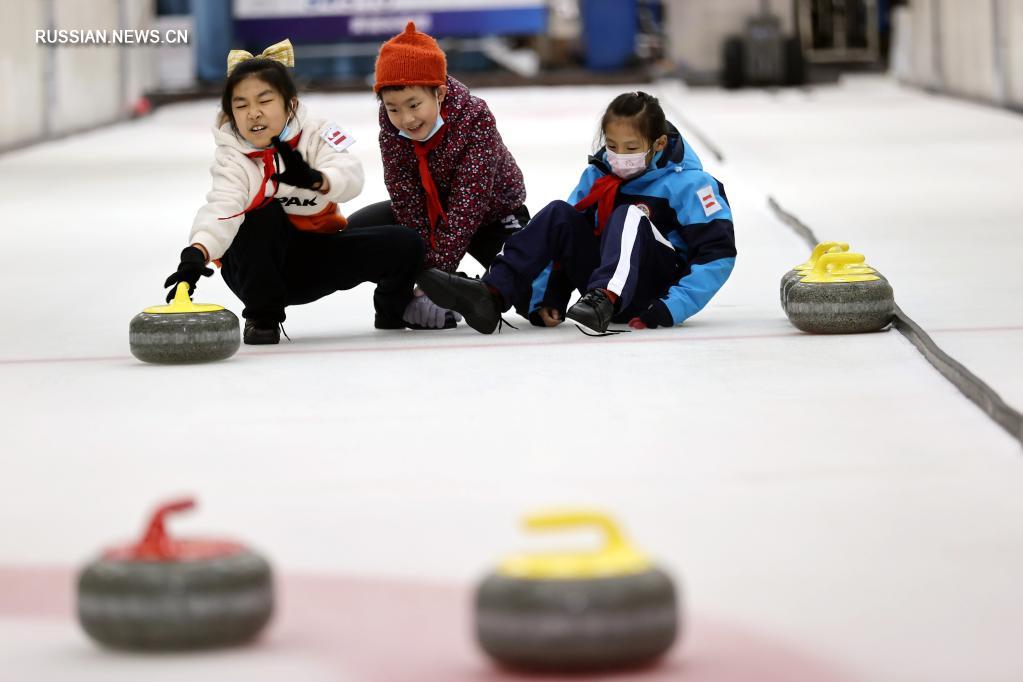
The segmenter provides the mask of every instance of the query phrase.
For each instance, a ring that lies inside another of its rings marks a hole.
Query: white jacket
[[[244,215],[221,220],[239,213],[249,206],[262,184],[263,166],[261,159],[250,159],[246,154],[255,151],[233,129],[228,122],[212,129],[216,143],[214,162],[211,167],[212,187],[206,198],[206,204],[199,209],[193,223],[189,243],[200,243],[208,250],[211,261],[222,257],[232,243],[244,219]],[[331,122],[311,117],[303,104],[299,102],[292,126],[303,132],[296,148],[310,166],[324,174],[329,182],[329,190],[326,194],[281,183],[275,196],[281,202],[286,213],[296,216],[310,216],[338,210],[336,204],[350,200],[361,192],[364,181],[364,172],[360,161],[346,151],[337,151],[320,134],[333,126]],[[272,180],[266,184],[265,196],[274,196]],[[285,169],[279,154],[275,159],[279,170]]]

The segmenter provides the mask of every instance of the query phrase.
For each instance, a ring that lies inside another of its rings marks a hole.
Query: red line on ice
[[[812,338],[812,336],[798,331],[767,334],[735,335],[716,335],[710,336],[666,334],[660,331],[642,331],[622,337],[603,338],[599,341],[581,337],[577,339],[557,341],[517,341],[513,342],[487,341],[442,344],[436,343],[341,347],[318,347],[289,349],[290,344],[286,343],[276,349],[259,351],[242,349],[240,356],[394,352],[404,352],[436,350],[483,349],[498,349],[506,347],[535,347],[588,345],[596,343],[611,344],[647,344],[710,341],[730,341],[759,340],[791,337]],[[0,365],[15,365],[134,361],[129,354],[103,356],[20,358],[0,359]],[[930,329],[928,333],[974,333],[1016,331],[1023,331],[1022,326],[946,328]],[[652,334],[664,335],[658,338]]]

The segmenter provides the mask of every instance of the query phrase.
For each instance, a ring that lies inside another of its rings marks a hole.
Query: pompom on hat
[[[417,86],[436,87],[446,84],[446,57],[434,38],[416,30],[414,22],[410,21],[403,32],[390,39],[381,46],[376,62],[374,92],[379,93],[382,88],[390,86]]]

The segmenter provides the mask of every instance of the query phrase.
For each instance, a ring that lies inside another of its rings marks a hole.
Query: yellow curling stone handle
[[[806,283],[843,283],[875,281],[881,279],[874,274],[864,272],[864,265],[865,258],[863,254],[851,253],[826,253],[819,258],[812,271],[799,281]]]
[[[849,244],[840,242],[831,241],[827,241],[819,244],[814,248],[808,260],[801,264],[794,267],[795,270],[811,270],[823,254],[834,252],[845,252],[849,250]]]
[[[581,579],[629,575],[649,571],[652,565],[648,557],[635,549],[625,537],[618,526],[608,515],[592,510],[574,510],[561,512],[534,515],[524,518],[524,526],[530,531],[575,530],[595,528],[603,532],[604,546],[597,551],[524,554],[511,556],[500,564],[498,573],[510,577],[530,579]]]
[[[175,293],[175,297],[169,305],[154,306],[144,309],[144,313],[157,314],[212,312],[224,310],[222,306],[211,304],[196,304],[191,301],[189,297],[189,284],[186,282],[180,282],[177,286]]]

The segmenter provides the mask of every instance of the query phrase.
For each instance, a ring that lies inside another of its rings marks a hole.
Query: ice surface
[[[699,634],[718,621],[786,643],[855,680],[993,681],[1023,678],[1018,615],[1023,611],[1023,464],[1019,447],[940,376],[896,332],[846,337],[809,337],[790,328],[778,304],[778,280],[807,250],[765,207],[769,192],[825,236],[849,240],[887,274],[907,311],[1019,405],[1020,274],[1010,255],[1020,253],[1020,198],[1012,176],[1023,125],[1015,115],[904,91],[875,76],[803,94],[687,92],[670,83],[653,88],[725,149],[725,164],[694,143],[709,170],[724,181],[736,215],[739,258],[733,277],[705,311],[682,327],[593,340],[564,325],[548,331],[527,325],[486,338],[467,328],[430,333],[374,331],[367,287],[288,311],[289,344],[243,349],[230,362],[194,367],[142,366],[127,353],[127,323],[142,307],[157,303],[208,183],[214,101],[167,107],[147,118],[0,157],[5,265],[0,271],[0,380],[4,407],[0,421],[0,563],[15,571],[45,565],[69,569],[139,530],[146,509],[171,494],[194,492],[201,508],[171,525],[175,532],[222,533],[248,541],[274,558],[279,570],[466,586],[501,555],[529,544],[514,525],[521,514],[539,506],[593,504],[615,512],[634,539],[684,580],[693,633],[681,655],[692,680],[745,651],[742,638],[712,646]],[[603,108],[619,87],[482,90],[525,174],[531,209],[568,194],[584,165]],[[17,595],[0,583],[0,679],[129,679],[139,661],[96,656],[69,620],[5,609]],[[354,130],[367,172],[366,190],[345,212],[385,197],[377,148],[375,100],[368,95],[307,96],[310,108]],[[264,679],[302,675],[301,642],[272,629],[253,669]],[[173,669],[196,679],[214,679],[243,653],[177,662],[143,659],[159,675]],[[217,276],[200,284],[198,299],[241,307]],[[794,679],[766,664],[762,679]]]
[[[811,226],[821,240],[847,241],[893,280],[897,302],[942,345],[1016,406],[1023,405],[1023,269],[1015,265],[1023,251],[1023,197],[1019,190],[1019,159],[1023,151],[1023,117],[1009,111],[920,92],[876,76],[845,78],[841,87],[771,92],[667,89],[669,101],[722,150],[731,172],[754,183]]]

